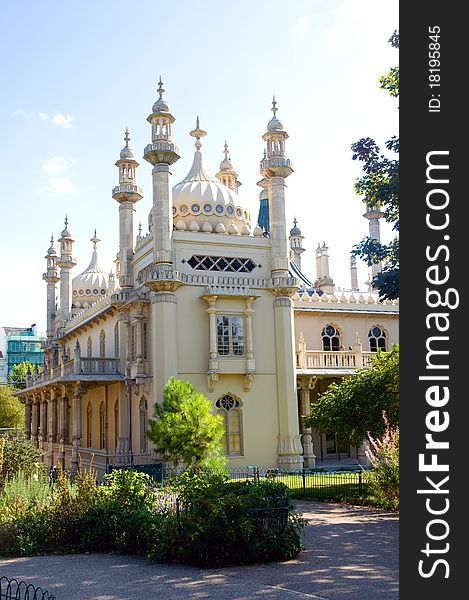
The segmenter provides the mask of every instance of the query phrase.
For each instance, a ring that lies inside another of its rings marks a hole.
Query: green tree
[[[196,391],[193,385],[189,382],[183,382],[172,377],[165,386],[163,405],[156,404],[154,410],[154,419],[149,419],[149,428],[145,435],[153,442],[156,451],[162,453],[165,458],[172,463],[174,467],[179,466],[192,470],[204,467],[223,467],[226,461],[223,455],[222,440],[224,433],[222,418],[213,414],[210,401],[202,394]]]
[[[0,428],[24,428],[24,414],[25,416],[24,406],[19,399],[14,396],[12,390],[9,386],[0,386]]]
[[[25,361],[20,363],[13,365],[8,375],[8,380],[12,386],[16,389],[23,389],[28,375],[34,373],[35,365],[27,361]],[[43,372],[42,371],[42,366],[38,364],[37,368],[39,373]]]
[[[353,159],[363,162],[363,176],[356,181],[355,186],[356,192],[369,207],[381,210],[384,214],[385,220],[392,225],[393,230],[396,234],[389,244],[383,244],[369,237],[365,237],[362,241],[354,246],[352,253],[361,258],[370,266],[378,263],[383,262],[383,267],[381,272],[373,278],[373,285],[378,289],[381,299],[396,299],[399,295],[399,189],[400,185],[399,174],[399,159],[386,157],[373,139],[367,137],[359,140],[351,145],[353,153]],[[392,67],[388,74],[380,78],[380,87],[388,91],[391,96],[395,98],[399,97],[399,67]],[[399,140],[395,135],[384,144],[389,152],[395,154],[399,154]],[[389,41],[394,48],[399,49],[399,32],[395,30]]]
[[[358,446],[366,439],[369,433],[374,439],[382,437],[388,424],[392,427],[397,426],[399,417],[399,347],[396,343],[389,353],[378,352],[372,365],[369,369],[359,371],[357,375],[346,378],[339,383],[332,383],[324,394],[320,395],[318,401],[312,404],[310,412],[305,418],[305,425],[319,429],[320,433],[338,434],[340,441]],[[383,412],[386,416],[387,421],[383,421]]]

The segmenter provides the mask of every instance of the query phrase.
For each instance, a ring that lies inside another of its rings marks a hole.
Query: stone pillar
[[[26,399],[25,406],[25,438],[28,440],[32,439],[31,438],[31,427],[32,407],[32,403],[30,398],[29,397]]]
[[[118,438],[116,450],[116,453],[121,454],[126,454],[129,450],[129,437],[130,423],[129,419],[130,415],[130,400],[129,396],[130,390],[130,385],[125,384],[120,386],[119,393],[118,429]]]
[[[253,332],[252,331],[252,318],[254,311],[252,308],[252,303],[254,299],[251,297],[246,299],[246,308],[244,312],[245,318],[246,329],[245,336],[246,343],[246,347],[247,371],[253,371],[255,367],[254,362]]]
[[[72,402],[72,451],[70,467],[72,471],[78,469],[78,452],[81,445],[82,433],[82,400],[85,390],[81,385],[77,385],[73,391]]]
[[[299,429],[296,384],[296,376],[292,300],[277,288],[274,292],[277,296],[274,301],[274,317],[277,372],[277,392],[279,427],[278,460],[279,468],[287,470],[297,470],[303,468],[303,451]]]
[[[52,390],[49,405],[50,409],[48,411],[49,420],[48,429],[48,441],[52,443],[56,443],[57,439],[57,425],[58,417],[57,412],[58,406],[57,394],[55,390]]]
[[[172,174],[170,164],[160,163],[154,165],[152,172],[153,182],[153,205],[152,210],[153,232],[153,262],[172,264],[172,234],[173,226],[172,203],[172,185],[171,187]]]
[[[38,435],[39,413],[39,405],[38,400],[35,395],[33,395],[32,404],[32,413],[31,436],[31,440],[36,446],[38,442]]]
[[[171,291],[156,291],[152,296],[152,338],[153,342],[152,363],[153,384],[154,388],[156,402],[162,403],[164,388],[171,376],[178,377],[177,318],[177,299],[175,294]]]
[[[43,448],[43,444],[47,441],[47,401],[48,393],[46,392],[40,394],[39,415],[39,432],[38,439],[40,448]]]
[[[303,419],[301,419],[302,442],[303,448],[304,468],[316,468],[316,456],[314,452],[312,437],[312,432],[310,427],[305,427],[303,423]],[[310,379],[301,381],[299,390],[300,398],[300,406],[301,416],[303,417],[308,415],[310,411],[310,390],[314,388],[315,382],[312,385]]]
[[[272,248],[272,277],[289,277],[289,262],[288,258],[289,254],[286,225],[285,210],[285,193],[286,183],[284,177],[272,177],[268,183],[269,210],[270,224],[270,233]]]

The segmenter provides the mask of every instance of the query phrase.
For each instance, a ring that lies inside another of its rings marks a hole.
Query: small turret
[[[76,261],[72,256],[72,250],[74,241],[68,229],[68,218],[66,215],[65,220],[65,228],[61,233],[61,237],[59,240],[61,251],[60,257],[56,264],[60,267],[60,314],[63,326],[70,317],[71,299],[70,270],[76,265]]]
[[[294,218],[294,225],[290,232],[289,241],[290,239],[290,246],[293,256],[293,260],[300,271],[301,271],[301,254],[306,250],[303,246],[302,241],[304,238],[300,229],[297,225],[297,220],[298,219]]]
[[[45,258],[47,262],[47,270],[42,277],[47,284],[47,338],[50,339],[54,337],[54,322],[56,314],[55,298],[56,294],[56,284],[60,279],[58,275],[57,265],[58,259],[57,252],[54,246],[53,234],[51,237],[51,245],[48,250]]]
[[[241,183],[237,178],[238,176],[232,165],[227,143],[225,139],[224,152],[225,157],[220,166],[220,171],[215,176],[225,185],[237,193],[237,191]]]
[[[329,273],[329,261],[328,248],[324,241],[322,247],[318,244],[316,251],[316,270],[317,278],[313,286],[322,290],[328,293],[332,293],[334,288],[334,283]]]

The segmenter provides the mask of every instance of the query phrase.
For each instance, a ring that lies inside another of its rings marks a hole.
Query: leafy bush
[[[28,440],[22,439],[4,439],[3,446],[2,460],[0,463],[0,485],[2,480],[7,479],[12,477],[21,471],[25,477],[45,472],[45,465],[41,461],[42,457],[44,453]]]
[[[181,495],[178,514],[169,515],[152,534],[149,557],[162,562],[175,561],[202,566],[215,566],[284,560],[294,557],[302,550],[301,532],[305,523],[300,516],[292,513],[293,506],[288,494],[288,489],[283,483],[264,481],[259,483],[250,481],[229,482],[218,474],[198,475],[191,477],[184,473],[173,483]]]
[[[386,428],[383,436],[379,439],[375,439],[369,435],[371,451],[366,453],[373,467],[369,475],[369,482],[377,505],[389,510],[397,511],[399,508],[399,427],[392,428],[386,421]]]

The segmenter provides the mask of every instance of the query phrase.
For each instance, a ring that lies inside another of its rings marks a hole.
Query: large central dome
[[[203,165],[200,137],[204,136],[205,132],[199,128],[197,122],[197,128],[190,134],[197,138],[196,149],[192,166],[189,172],[183,180],[173,187],[173,217],[176,230],[183,230],[245,235],[251,235],[251,218],[249,213],[243,206],[243,201],[236,191],[232,190],[206,171]]]

